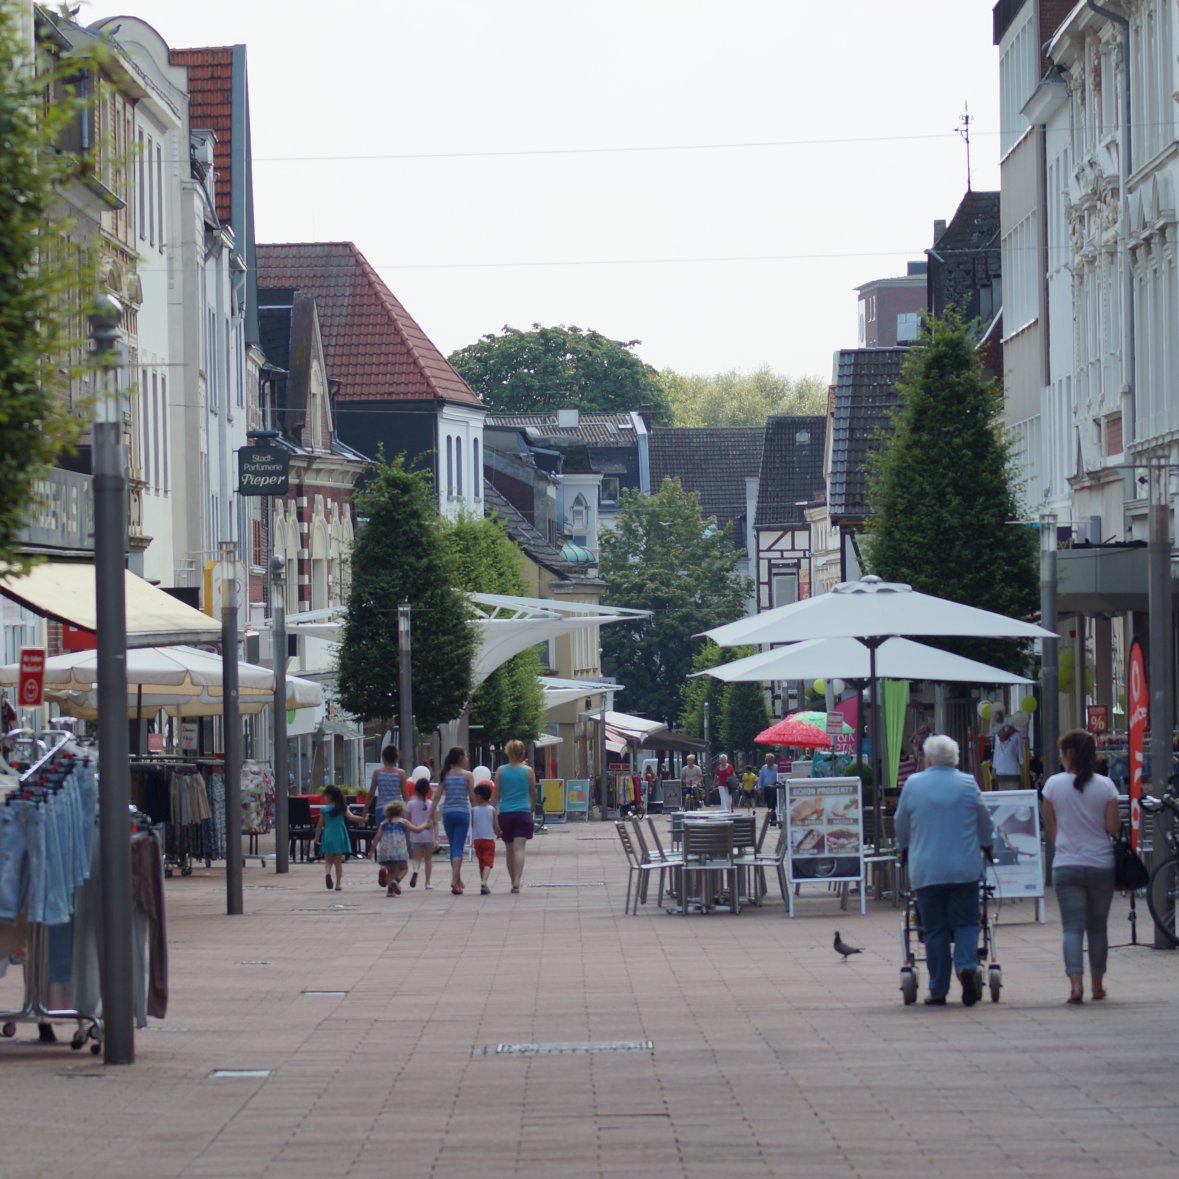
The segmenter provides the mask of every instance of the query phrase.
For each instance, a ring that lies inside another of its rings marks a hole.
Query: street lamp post
[[[104,1059],[107,1064],[129,1064],[134,1062],[129,754],[127,714],[125,576],[127,538],[126,457],[123,446],[117,351],[123,337],[119,329],[123,306],[111,295],[102,295],[89,318],[100,386],[93,429],[93,494],[94,500],[98,716],[99,828],[104,933],[100,966],[104,1024]]]
[[[289,809],[286,684],[287,646],[285,608],[285,558],[278,553],[270,558],[273,662],[274,677],[273,720],[276,813],[276,845],[275,868],[278,875],[289,872]]]
[[[1058,638],[1042,638],[1041,676],[1042,700],[1040,705],[1039,744],[1046,771],[1050,772],[1056,761],[1056,748],[1059,735],[1059,691]],[[1040,516],[1041,588],[1041,625],[1056,634],[1058,628],[1057,603],[1057,516],[1051,512]]]
[[[222,588],[222,649],[224,758],[227,857],[226,867],[227,915],[239,915],[243,912],[242,829],[240,778],[242,738],[239,703],[238,644],[237,547],[233,541],[222,541],[220,548]]]
[[[412,696],[412,631],[411,608],[407,601],[398,606],[399,712],[399,737],[404,764],[411,765],[416,761]]]

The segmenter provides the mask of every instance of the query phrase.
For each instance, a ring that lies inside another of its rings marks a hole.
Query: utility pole
[[[272,618],[272,660],[274,673],[273,720],[276,813],[276,845],[275,868],[278,874],[289,873],[289,812],[286,685],[287,646],[285,610],[285,558],[277,553],[270,558]]]
[[[399,736],[404,764],[412,766],[416,759],[416,743],[415,739],[412,694],[412,639],[411,608],[407,600],[398,607],[399,694]]]
[[[222,601],[222,647],[224,762],[227,854],[226,865],[227,915],[240,915],[243,911],[241,787],[240,782],[242,738],[239,705],[238,644],[237,549],[233,541],[225,540],[220,545]]]
[[[104,1024],[104,1061],[108,1064],[134,1064],[131,866],[128,700],[126,669],[125,569],[128,526],[126,460],[123,444],[118,351],[123,336],[118,327],[124,309],[115,297],[102,294],[89,318],[100,387],[93,430],[93,496],[94,500],[97,662],[101,899],[104,933],[100,966]]]

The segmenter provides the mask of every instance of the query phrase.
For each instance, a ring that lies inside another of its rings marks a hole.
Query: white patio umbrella
[[[691,678],[710,676],[726,682],[753,682],[834,677],[865,680],[871,678],[870,651],[864,644],[853,638],[807,640],[755,654],[696,673]],[[923,680],[938,683],[956,682],[1011,685],[1031,683],[1028,678],[904,638],[892,637],[883,641],[876,650],[876,673],[880,678]]]
[[[873,686],[872,725],[874,803],[879,813],[881,780],[879,707],[875,684],[878,677],[877,651],[891,637],[917,635],[1025,639],[1058,637],[1043,627],[919,592],[902,583],[888,583],[871,574],[858,582],[841,583],[827,593],[752,616],[703,632],[721,647],[753,643],[786,643],[821,638],[851,638],[862,644],[869,654],[869,678]]]
[[[214,695],[207,689],[195,695],[174,693],[168,688],[141,686],[128,693],[128,719],[147,718],[162,710],[172,716],[189,718],[222,715],[225,700],[221,694]],[[86,720],[97,719],[97,690],[77,691],[46,688],[45,697],[54,701],[69,715]],[[288,675],[286,679],[286,698],[288,711],[321,706],[324,691],[319,683]],[[239,691],[239,714],[254,716],[273,703],[273,680],[269,689]]]

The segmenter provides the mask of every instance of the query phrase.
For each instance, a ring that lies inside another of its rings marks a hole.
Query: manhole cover
[[[349,993],[345,990],[302,990],[302,994],[308,996],[344,997]]]
[[[653,1041],[637,1041],[567,1042],[539,1043],[509,1043],[475,1046],[471,1055],[478,1057],[552,1055],[560,1055],[653,1050]]]
[[[273,1070],[267,1069],[219,1069],[209,1072],[209,1079],[265,1079],[272,1075]]]
[[[323,914],[335,914],[357,910],[359,906],[353,905],[336,904],[325,908],[321,907],[307,907],[297,908],[292,911],[300,913]]]
[[[246,966],[267,966],[271,964],[269,960],[242,960],[239,964]]]
[[[535,889],[562,888],[605,887],[605,881],[587,881],[585,882],[564,882],[530,883],[526,884],[526,888]]]

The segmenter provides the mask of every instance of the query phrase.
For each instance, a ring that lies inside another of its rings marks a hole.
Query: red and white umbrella
[[[780,745],[812,748],[829,747],[831,739],[827,733],[813,724],[787,717],[758,734],[754,739],[755,743],[761,745]]]

